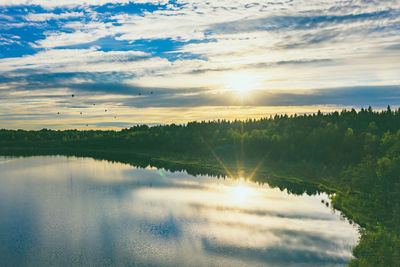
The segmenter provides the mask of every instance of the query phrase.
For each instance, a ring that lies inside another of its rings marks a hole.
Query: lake
[[[105,266],[109,265],[124,266],[345,266],[359,237],[358,228],[325,204],[330,202],[326,193],[314,195],[294,195],[269,186],[241,179],[219,178],[204,175],[195,177],[185,172],[174,172],[153,168],[138,168],[125,164],[87,158],[56,156],[38,156],[24,158],[0,157],[0,261],[2,266]]]

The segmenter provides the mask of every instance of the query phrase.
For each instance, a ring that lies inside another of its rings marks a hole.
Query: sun
[[[258,81],[257,77],[253,73],[243,72],[235,72],[237,73],[232,73],[227,76],[226,81],[226,85],[227,89],[236,93],[240,95],[245,95],[249,93],[250,91],[255,90],[258,86]]]

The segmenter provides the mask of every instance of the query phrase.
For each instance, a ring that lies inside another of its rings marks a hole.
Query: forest
[[[150,127],[146,125],[138,125],[118,131],[89,130],[85,131],[71,130],[53,130],[45,129],[34,131],[0,129],[0,155],[49,155],[60,154],[65,155],[88,156],[136,164],[144,167],[148,164],[178,170],[187,170],[195,174],[206,173],[218,176],[246,177],[261,182],[265,181],[286,189],[290,183],[294,193],[323,191],[332,193],[332,201],[334,208],[339,210],[348,218],[361,226],[361,238],[359,244],[353,249],[354,258],[349,262],[349,266],[397,266],[400,261],[400,109],[392,110],[389,106],[383,111],[374,111],[371,107],[357,111],[353,109],[325,114],[320,112],[314,114],[294,115],[280,115],[256,120],[232,121],[223,120],[192,122],[182,125],[162,125]]]

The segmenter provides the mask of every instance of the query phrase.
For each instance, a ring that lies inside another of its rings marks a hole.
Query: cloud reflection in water
[[[222,266],[255,265],[280,266],[284,265],[309,266],[343,266],[351,256],[351,248],[357,241],[358,235],[355,228],[320,202],[328,199],[326,195],[308,196],[298,196],[243,180],[219,179],[206,176],[193,177],[185,173],[172,173],[152,168],[139,170],[128,165],[84,158],[57,157],[35,157],[18,159],[2,158],[0,166],[0,261],[12,265],[161,265],[165,266],[190,265],[209,265]]]

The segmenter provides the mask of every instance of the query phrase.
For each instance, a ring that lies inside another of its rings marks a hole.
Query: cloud
[[[59,14],[49,13],[31,13],[25,16],[25,19],[29,21],[45,21],[54,19],[56,20],[74,18],[79,17],[83,17],[85,13],[81,12],[66,12],[64,13]]]
[[[275,16],[256,19],[246,19],[215,24],[206,30],[213,33],[233,34],[243,32],[266,31],[273,31],[282,30],[286,31],[311,29],[319,27],[326,27],[333,24],[335,25],[343,23],[350,23],[371,20],[379,20],[383,18],[388,18],[398,16],[398,12],[394,12],[393,10],[385,10],[376,12],[356,14],[349,14],[340,16],[336,15],[326,16],[328,15],[310,16]]]
[[[109,24],[105,23],[101,23],[93,22],[87,24],[83,24],[80,22],[70,22],[63,26],[65,28],[75,30],[72,32],[56,31],[46,32],[46,38],[39,40],[35,42],[35,47],[40,48],[50,48],[63,46],[67,46],[79,44],[89,43],[97,40],[111,34],[108,30]]]
[[[375,107],[384,107],[388,105],[396,106],[400,106],[400,86],[378,86],[374,87],[370,86],[359,87],[330,88],[314,90],[310,90],[302,93],[298,93],[294,90],[289,92],[269,91],[258,91],[254,92],[247,98],[240,97],[233,92],[212,93],[200,90],[196,93],[189,94],[185,94],[179,91],[172,91],[162,94],[150,95],[146,95],[140,98],[129,98],[124,101],[124,105],[140,108],[147,107],[187,107],[210,106],[249,106],[253,107],[262,106],[301,106],[324,105],[338,105],[362,107],[374,106]]]
[[[398,44],[394,44],[387,47],[386,48],[386,49],[391,50],[400,50],[400,43]]]
[[[134,0],[136,1],[128,0],[62,0],[58,1],[46,0],[0,0],[0,6],[20,6],[37,5],[42,6],[48,8],[62,7],[85,6],[95,5],[116,4],[125,4],[133,2],[138,3],[165,4],[169,2],[165,0]]]
[[[67,70],[69,67],[74,68],[73,72],[79,72],[78,68],[85,72],[85,67],[87,67],[86,71],[90,70],[89,65],[100,65],[109,64],[108,69],[112,68],[114,63],[130,64],[129,62],[144,60],[144,59],[149,58],[149,54],[141,51],[112,51],[106,52],[102,51],[98,51],[96,47],[93,47],[89,49],[59,49],[47,50],[28,56],[13,58],[7,58],[0,61],[0,72],[6,72],[23,69],[50,69],[54,68],[54,70],[61,69]],[[107,71],[104,68],[103,71]]]

